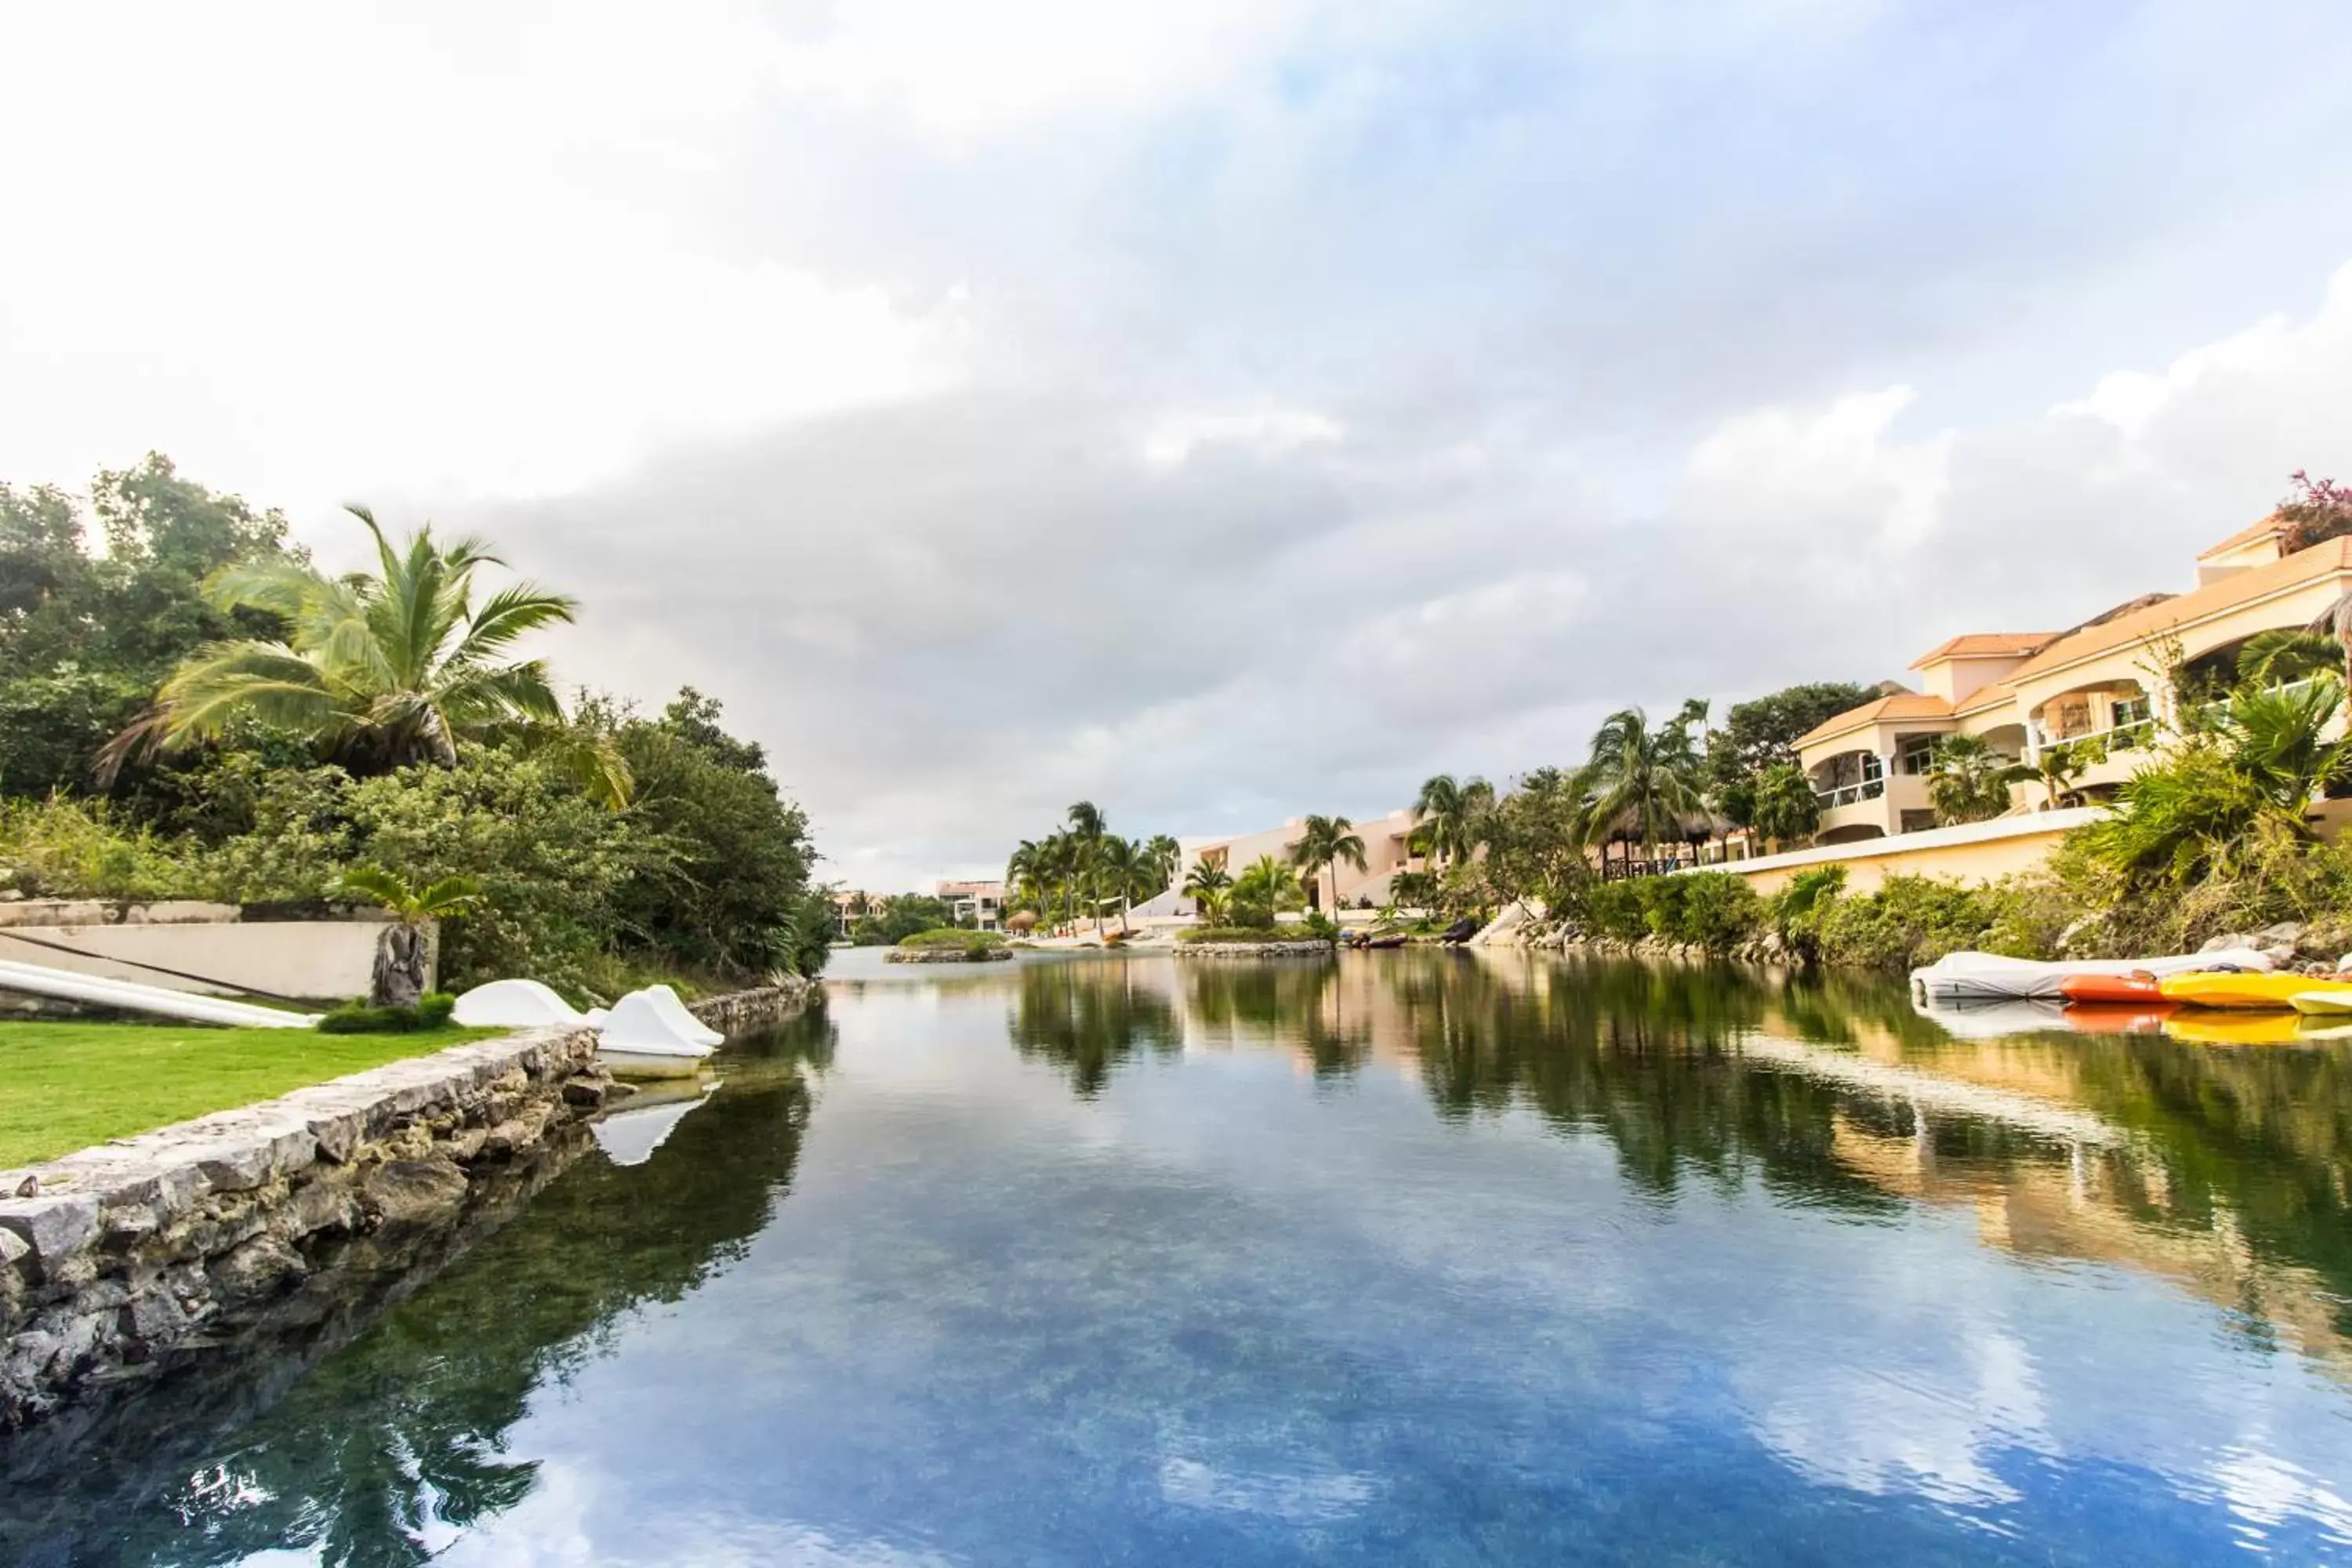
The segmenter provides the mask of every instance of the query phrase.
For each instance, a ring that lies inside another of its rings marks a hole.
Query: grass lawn
[[[454,1027],[410,1034],[323,1036],[306,1029],[220,1028],[189,1025],[0,1023],[0,1168],[37,1163],[105,1141],[270,1098],[308,1085],[499,1032]]]

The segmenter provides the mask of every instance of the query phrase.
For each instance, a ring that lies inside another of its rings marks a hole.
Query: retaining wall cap
[[[11,1231],[28,1246],[44,1275],[50,1274],[96,1237],[100,1206],[97,1198],[85,1193],[0,1201],[0,1228]]]

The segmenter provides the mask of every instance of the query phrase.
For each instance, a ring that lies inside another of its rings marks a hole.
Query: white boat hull
[[[2205,953],[2175,955],[2140,959],[2039,962],[1972,952],[1953,953],[1931,966],[1913,970],[1910,979],[1916,990],[1931,1001],[1986,1001],[2057,998],[2065,979],[2074,976],[2126,976],[2143,972],[2158,977],[2209,970],[2234,970],[2265,973],[2273,967],[2269,959],[2253,950],[2239,949]]]

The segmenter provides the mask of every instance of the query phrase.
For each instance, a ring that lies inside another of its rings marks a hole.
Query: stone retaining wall
[[[1331,942],[1318,941],[1296,942],[1178,942],[1172,950],[1180,956],[1213,958],[1306,958],[1332,956],[1335,950]]]
[[[894,963],[960,963],[1011,961],[1015,955],[1008,945],[976,949],[952,948],[894,948],[885,954],[885,962]]]
[[[722,1034],[732,1035],[774,1025],[795,1016],[812,1002],[823,999],[821,983],[795,977],[780,977],[777,984],[697,1001],[689,1005],[689,1011],[706,1026]]]
[[[473,1196],[477,1177],[533,1154],[553,1130],[602,1106],[611,1090],[591,1032],[541,1030],[464,1045],[296,1091],[280,1099],[110,1143],[0,1177],[0,1433],[40,1421],[85,1394],[145,1380],[167,1369],[182,1352],[223,1342],[262,1319],[351,1241],[449,1226]]]

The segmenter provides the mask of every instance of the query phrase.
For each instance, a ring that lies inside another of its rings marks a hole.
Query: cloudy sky
[[[1376,814],[1438,769],[1502,775],[1574,757],[1607,710],[1745,697],[1798,679],[1883,678],[1955,631],[2061,627],[2140,591],[2186,585],[2193,551],[2261,514],[2296,468],[2352,474],[2352,6],[2293,3],[1826,0],[1195,0],[1181,7],[1058,0],[338,5],[1,4],[0,478],[71,482],[157,447],[204,480],[284,508],[327,560],[352,553],[338,502],[492,531],[520,567],[584,599],[583,623],[550,647],[563,677],[657,702],[683,681],[717,694],[815,816],[831,877],[877,889],[990,868],[1082,796],[1130,834],[1244,829],[1309,811]]]

